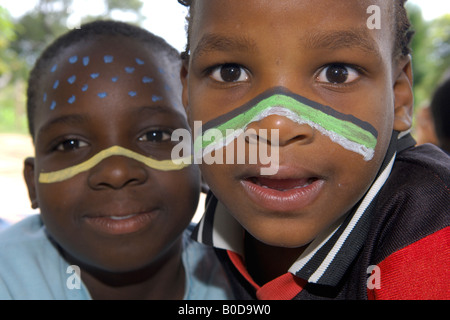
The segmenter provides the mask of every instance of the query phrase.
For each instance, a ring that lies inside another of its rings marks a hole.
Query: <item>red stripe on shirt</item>
[[[394,299],[417,300],[430,299],[434,300],[441,299],[450,299],[450,274],[449,270],[450,262],[450,227],[447,227],[409,245],[385,258],[382,262],[378,264],[380,281],[379,289],[376,288],[367,290],[369,299],[378,299],[389,300]],[[373,277],[378,275],[372,274]]]
[[[240,273],[255,289],[258,300],[290,300],[300,293],[307,283],[307,281],[295,276],[289,272],[282,275],[269,282],[262,286],[259,286],[252,278],[245,266],[243,258],[238,254],[231,251],[227,251],[229,258]]]

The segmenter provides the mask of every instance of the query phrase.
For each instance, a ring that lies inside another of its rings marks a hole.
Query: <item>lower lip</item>
[[[152,211],[153,212],[141,213],[132,215],[121,218],[114,218],[105,216],[101,217],[86,217],[85,220],[88,224],[99,232],[111,235],[124,235],[134,233],[146,228],[151,224],[154,219],[156,212]]]
[[[277,212],[291,212],[302,209],[313,203],[320,193],[324,184],[324,180],[315,180],[310,184],[303,187],[289,189],[281,191],[279,190],[263,187],[247,180],[242,180],[242,184],[250,199],[260,207],[262,207],[266,210]]]

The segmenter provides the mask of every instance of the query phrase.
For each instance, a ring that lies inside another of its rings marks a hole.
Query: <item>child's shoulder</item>
[[[396,166],[403,169],[414,170],[410,173],[416,173],[420,174],[427,173],[432,173],[437,178],[443,179],[443,182],[448,186],[450,183],[450,158],[447,154],[437,147],[431,144],[425,144],[419,146],[407,149],[399,153],[396,160]]]
[[[42,221],[39,214],[34,214],[23,219],[7,227],[0,232],[0,247],[4,247],[12,245],[16,245],[30,243],[30,245],[35,245],[40,239],[44,239],[47,241],[45,233],[45,229]]]
[[[187,278],[185,300],[225,300],[233,298],[230,285],[226,277],[225,272],[215,253],[213,248],[198,242],[192,239],[191,235],[195,225],[191,224],[183,233],[183,251],[182,256]]]
[[[392,203],[392,201],[402,201],[402,205],[414,202],[417,206],[414,211],[419,211],[423,210],[430,204],[448,203],[450,200],[450,157],[438,148],[430,144],[426,144],[404,150],[397,155],[391,174],[379,197]],[[447,210],[449,206],[441,208]]]
[[[39,262],[59,256],[58,252],[46,235],[45,227],[39,215],[32,215],[8,227],[0,232],[0,260],[2,260],[0,267],[0,273],[3,273],[6,269],[18,270],[30,264],[34,265]]]
[[[380,269],[382,280],[384,284],[380,290],[375,290],[377,298],[396,298],[403,297],[407,299],[420,298],[437,298],[448,297],[448,293],[444,293],[448,288],[448,281],[442,272],[450,262],[448,247],[450,243],[450,217],[449,213],[450,203],[450,158],[438,148],[431,145],[424,145],[405,150],[398,155],[390,177],[382,189],[377,200],[370,233],[367,239],[366,248],[372,252],[370,264],[377,265]],[[432,284],[427,287],[426,283]]]
[[[424,233],[430,233],[449,226],[450,190],[450,157],[433,145],[423,145],[405,150],[398,154],[390,176],[380,192],[378,203],[377,218],[383,220],[385,224],[393,224],[402,228],[429,230]]]

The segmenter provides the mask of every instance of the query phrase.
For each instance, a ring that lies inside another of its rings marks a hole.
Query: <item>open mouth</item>
[[[276,177],[272,176],[269,178],[261,176],[255,176],[241,180],[241,184],[249,197],[257,206],[270,211],[281,212],[288,212],[301,210],[315,201],[319,195],[325,183],[324,179],[317,177],[302,177],[298,178]]]
[[[277,179],[261,177],[252,177],[248,179],[251,183],[258,185],[263,188],[272,189],[279,191],[286,191],[294,189],[299,189],[307,187],[319,179],[315,177],[310,178],[292,179]]]

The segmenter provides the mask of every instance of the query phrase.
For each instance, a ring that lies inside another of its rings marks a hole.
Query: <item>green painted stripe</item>
[[[291,97],[280,94],[276,94],[261,101],[245,112],[237,116],[214,128],[220,131],[225,138],[227,129],[243,129],[258,115],[268,108],[277,106],[289,109],[303,119],[314,123],[320,126],[324,129],[335,133],[351,141],[364,146],[370,149],[374,149],[377,143],[377,139],[372,133],[349,121],[336,118],[320,110],[311,107],[298,101]],[[196,148],[204,148],[219,141],[203,141],[203,136],[199,136],[196,141]]]

